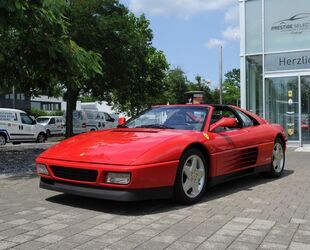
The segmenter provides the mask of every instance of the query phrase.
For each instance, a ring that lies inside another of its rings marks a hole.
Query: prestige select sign
[[[299,13],[289,18],[281,20],[273,24],[271,28],[272,31],[277,31],[301,34],[302,33],[308,31],[310,31],[310,14],[308,13]]]
[[[306,51],[308,52],[287,53],[281,54],[274,54],[266,55],[265,60],[265,71],[276,71],[289,70],[310,69],[310,51]]]

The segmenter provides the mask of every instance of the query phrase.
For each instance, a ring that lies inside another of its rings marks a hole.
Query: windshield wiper
[[[166,129],[175,129],[175,128],[159,124],[152,124],[150,125],[143,125],[135,127],[136,128],[151,128]]]

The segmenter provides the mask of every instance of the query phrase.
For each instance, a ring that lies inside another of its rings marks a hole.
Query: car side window
[[[224,106],[225,107],[215,107],[215,108],[212,114],[211,121],[211,125],[217,122],[223,118],[233,118],[235,119],[237,123],[237,127],[218,127],[213,131],[219,133],[217,132],[229,131],[238,129],[242,128],[242,122],[240,119],[232,109]]]
[[[105,120],[108,121],[112,121],[113,119],[109,114],[105,113],[104,112]]]
[[[220,120],[221,119],[225,117],[228,118],[236,118],[238,121],[238,119],[235,114],[232,110],[214,110],[212,114],[211,120],[211,124],[213,124]]]
[[[52,125],[53,124],[55,124],[55,118],[51,118],[50,122],[48,123]]]
[[[237,112],[241,119],[243,124],[243,127],[249,127],[254,126],[254,123],[252,119],[247,115],[246,114],[239,110],[234,110]]]
[[[25,124],[32,125],[33,124],[33,120],[26,114],[24,113],[20,113],[22,123]]]

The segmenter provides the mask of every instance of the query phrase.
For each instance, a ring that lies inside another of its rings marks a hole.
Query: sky
[[[239,24],[239,7],[238,0],[119,0],[137,15],[144,13],[150,21],[154,36],[153,45],[158,49],[164,52],[172,68],[179,67],[184,71],[189,80],[194,81],[196,75],[199,75],[208,80],[211,80],[211,87],[217,87],[219,78],[218,67],[218,46],[223,45],[223,73],[235,68],[239,68],[240,64],[239,53],[240,53],[239,44],[240,37]]]

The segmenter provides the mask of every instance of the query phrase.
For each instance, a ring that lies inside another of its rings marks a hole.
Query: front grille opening
[[[91,182],[96,182],[97,177],[98,173],[96,170],[81,169],[75,168],[71,168],[55,166],[50,166],[50,167],[52,170],[54,175],[57,177],[70,180],[82,181]]]

